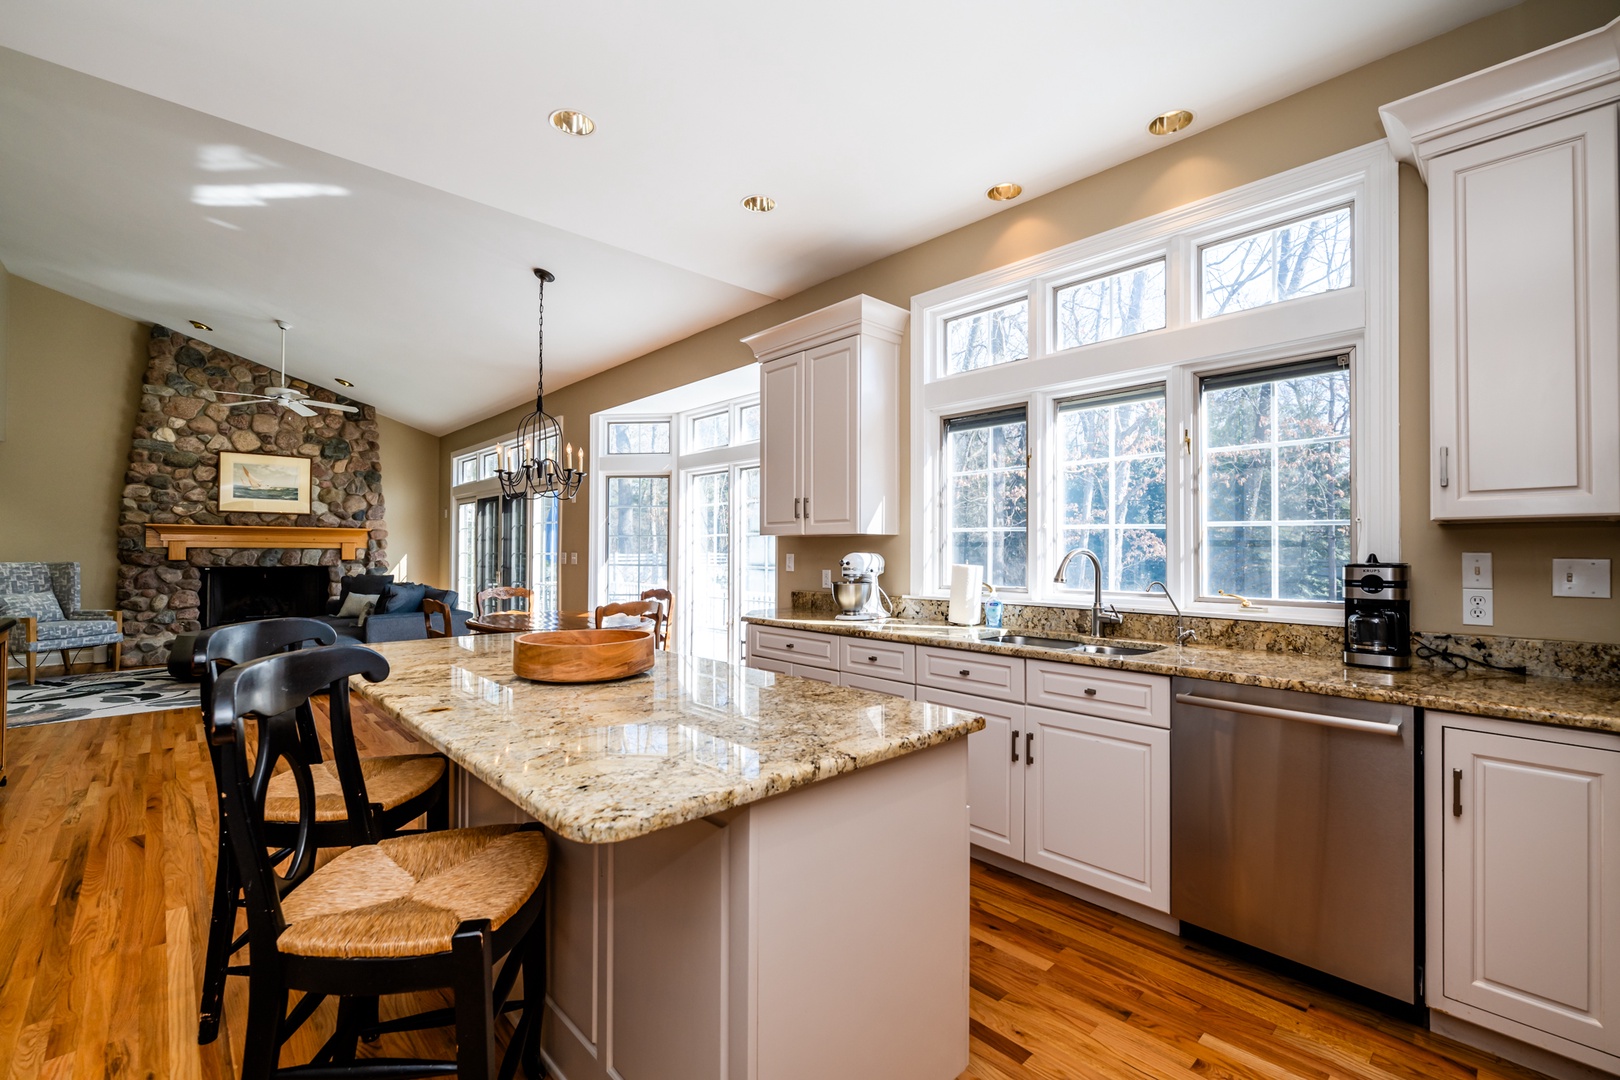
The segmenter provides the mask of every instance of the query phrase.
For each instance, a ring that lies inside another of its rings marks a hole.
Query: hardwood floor
[[[12,730],[10,782],[0,798],[0,1080],[83,1077],[233,1078],[245,1008],[245,981],[230,980],[225,1029],[214,1045],[195,1044],[197,992],[214,854],[213,784],[197,711],[185,710]],[[963,1080],[1174,1077],[1529,1080],[1539,1075],[988,867],[973,866],[971,1065]],[[356,736],[365,754],[408,752],[418,745],[394,723],[361,707]],[[447,1030],[384,1038],[374,1052],[449,1056],[452,1034]],[[335,1008],[328,1002],[284,1050],[283,1062],[305,1061],[330,1031]],[[390,999],[385,1016],[436,1003]]]

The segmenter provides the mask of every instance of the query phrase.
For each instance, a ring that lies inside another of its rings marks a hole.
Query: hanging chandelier
[[[563,444],[560,424],[543,408],[544,354],[544,285],[555,280],[554,274],[536,267],[534,273],[539,282],[538,373],[535,411],[524,417],[517,430],[516,445],[502,453],[501,467],[495,471],[503,494],[509,498],[535,498],[574,499],[586,474],[584,443],[578,450],[578,469],[574,465],[575,449],[569,444],[560,463],[557,456]]]

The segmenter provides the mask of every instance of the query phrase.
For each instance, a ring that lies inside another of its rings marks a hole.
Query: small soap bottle
[[[984,623],[987,628],[998,629],[1002,628],[1003,610],[1003,602],[998,598],[992,596],[984,602]]]

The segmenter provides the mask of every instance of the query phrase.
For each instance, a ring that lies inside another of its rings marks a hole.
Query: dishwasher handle
[[[1312,713],[1180,692],[1174,698],[1180,704],[1196,706],[1307,723],[1316,725],[1388,735],[1400,735],[1402,728],[1400,722],[1387,723]]]

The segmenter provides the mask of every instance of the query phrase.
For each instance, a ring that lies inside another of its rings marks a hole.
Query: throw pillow
[[[66,618],[54,593],[47,591],[38,592],[20,593],[0,596],[0,614],[18,618],[31,617],[43,622],[48,621],[61,621]]]
[[[420,612],[426,589],[424,585],[405,582],[390,585],[384,592],[377,608],[377,614]]]
[[[364,627],[367,618],[376,606],[380,598],[378,594],[352,592],[346,595],[338,612],[338,616],[344,618],[357,617],[359,626]]]
[[[371,574],[358,574],[340,578],[340,600],[346,601],[351,593],[380,596],[393,581],[393,575]]]

